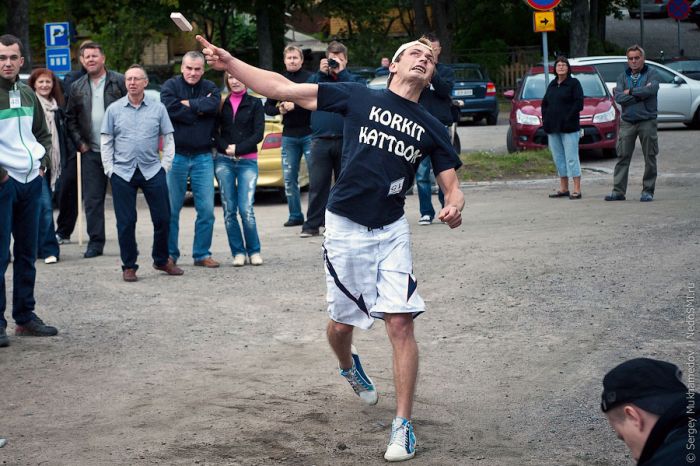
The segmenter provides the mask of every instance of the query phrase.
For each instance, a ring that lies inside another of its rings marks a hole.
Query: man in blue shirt
[[[417,283],[412,273],[409,226],[404,213],[405,194],[412,184],[418,164],[427,156],[431,158],[438,182],[445,194],[445,206],[437,216],[453,229],[461,225],[464,199],[455,170],[461,164],[441,123],[417,103],[422,89],[428,85],[435,69],[433,53],[429,41],[413,41],[401,46],[392,59],[387,89],[373,90],[357,83],[295,84],[278,74],[254,68],[235,58],[225,50],[214,46],[198,35],[208,62],[214,69],[225,70],[263,95],[280,100],[292,101],[308,109],[339,113],[344,119],[342,158],[343,169],[330,195],[326,212],[326,225],[324,246],[329,320],[327,331],[329,342],[338,359],[339,372],[364,402],[373,406],[378,400],[376,386],[364,371],[352,342],[354,327],[369,328],[376,318],[383,319],[392,345],[396,396],[396,416],[392,422],[392,432],[384,458],[390,461],[408,460],[415,455],[416,438],[410,421],[418,369],[418,349],[414,334],[414,318],[424,311],[425,306],[417,291]]]
[[[136,271],[139,267],[136,263],[138,252],[135,236],[137,216],[136,204],[137,190],[141,188],[149,207],[154,228],[154,239],[152,251],[153,267],[170,275],[183,275],[182,271],[168,255],[168,237],[170,217],[166,172],[171,168],[174,152],[173,128],[165,108],[159,101],[144,96],[148,80],[145,70],[139,65],[132,65],[125,74],[127,95],[116,102],[107,109],[101,129],[101,155],[105,173],[111,182],[124,281],[129,282],[137,281]],[[163,158],[161,162],[158,151],[159,138],[163,136]]]

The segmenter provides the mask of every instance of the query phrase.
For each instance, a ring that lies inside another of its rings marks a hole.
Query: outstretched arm
[[[318,85],[305,83],[301,84],[294,83],[277,73],[256,68],[234,57],[225,49],[214,46],[201,36],[197,35],[197,39],[203,47],[203,53],[209,66],[217,70],[226,71],[244,84],[260,94],[279,101],[291,101],[311,111],[316,111],[317,105]]]

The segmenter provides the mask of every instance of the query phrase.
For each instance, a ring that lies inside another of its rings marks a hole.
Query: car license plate
[[[473,90],[471,89],[460,89],[455,91],[455,96],[472,96],[473,94]]]

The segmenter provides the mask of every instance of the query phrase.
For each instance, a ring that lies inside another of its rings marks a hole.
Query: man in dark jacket
[[[676,365],[663,361],[645,358],[638,358],[624,362],[607,373],[603,380],[603,388],[601,407],[613,429],[629,448],[633,459],[637,460],[637,466],[679,466],[694,463],[694,449],[697,430],[694,400],[697,394],[687,388],[681,379],[682,373]]]
[[[102,255],[105,242],[105,230],[104,203],[108,179],[104,173],[100,151],[100,131],[106,108],[115,101],[127,94],[123,75],[106,69],[105,64],[106,57],[102,48],[98,43],[90,42],[80,47],[81,61],[88,72],[71,85],[67,108],[67,129],[76,147],[81,153],[82,182],[84,203],[89,241],[83,257],[90,258]]]
[[[625,200],[630,163],[634,150],[637,137],[639,137],[645,160],[645,168],[643,178],[643,188],[640,199],[641,203],[653,201],[657,171],[657,164],[656,159],[658,152],[657,121],[657,97],[660,79],[656,71],[645,64],[645,56],[644,51],[639,45],[633,45],[627,49],[628,68],[618,78],[614,94],[615,101],[622,107],[622,112],[617,147],[617,153],[620,158],[615,167],[613,192],[605,197],[605,201],[616,201]]]
[[[440,121],[448,129],[453,122],[451,93],[454,85],[454,73],[451,67],[438,62],[441,50],[440,41],[434,33],[430,33],[423,36],[431,42],[435,59],[435,71],[431,80],[430,87],[425,89],[421,94],[419,102],[428,112]],[[430,225],[435,217],[435,211],[432,205],[432,193],[431,164],[429,158],[425,158],[416,172],[416,184],[418,192],[420,214],[419,225]],[[440,203],[444,205],[444,199],[441,192],[439,192]]]
[[[10,240],[14,235],[13,293],[12,316],[16,323],[15,333],[19,335],[38,336],[50,336],[58,334],[56,328],[45,325],[35,314],[34,288],[36,275],[35,263],[37,250],[40,199],[44,172],[51,147],[51,136],[47,127],[42,107],[32,89],[19,81],[17,77],[24,62],[22,42],[16,37],[8,34],[0,36],[0,110],[3,116],[0,120],[0,347],[9,346],[9,340],[6,334],[7,321],[4,316],[6,307],[5,273],[9,264]]]
[[[221,100],[220,90],[213,82],[202,78],[204,71],[204,56],[196,51],[190,51],[184,55],[181,67],[182,75],[166,80],[161,89],[161,100],[167,110],[175,130],[175,155],[172,167],[167,176],[171,213],[169,237],[169,255],[176,263],[180,256],[180,252],[178,244],[180,212],[182,208],[189,178],[197,215],[195,225],[192,257],[196,266],[215,268],[221,265],[211,257],[211,247],[214,223],[214,164],[211,151],[213,146],[213,133],[217,114]]]
[[[292,102],[267,99],[264,106],[265,113],[272,116],[283,114],[282,151],[282,163],[284,175],[285,189],[289,212],[288,220],[284,223],[284,227],[298,226],[304,224],[304,216],[301,209],[301,199],[298,181],[300,162],[303,154],[308,168],[309,164],[311,142],[310,111],[296,105]],[[290,45],[283,50],[286,72],[282,74],[288,79],[296,83],[305,83],[312,73],[302,69],[303,61],[303,52],[298,46]]]
[[[314,111],[311,115],[311,122],[312,134],[309,196],[307,218],[302,227],[301,238],[319,235],[320,227],[324,225],[325,220],[324,216],[332,181],[337,180],[340,174],[344,123],[343,118],[340,114],[323,111]],[[324,83],[351,82],[366,83],[361,77],[352,74],[347,70],[348,56],[347,48],[339,42],[333,41],[328,45],[325,58],[321,59],[318,72],[314,73],[307,82],[312,83]]]

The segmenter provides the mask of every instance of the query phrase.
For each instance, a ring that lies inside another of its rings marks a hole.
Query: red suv
[[[616,157],[616,143],[619,127],[620,113],[602,78],[594,66],[571,66],[572,76],[580,81],[584,94],[584,107],[580,114],[581,136],[579,142],[580,149],[602,149],[604,156]],[[544,67],[538,66],[531,68],[521,81],[517,91],[504,91],[504,96],[512,101],[507,138],[507,147],[509,152],[532,149],[542,149],[547,147],[547,135],[542,128],[541,105],[545,90]],[[556,76],[550,66],[549,75],[550,80]]]

